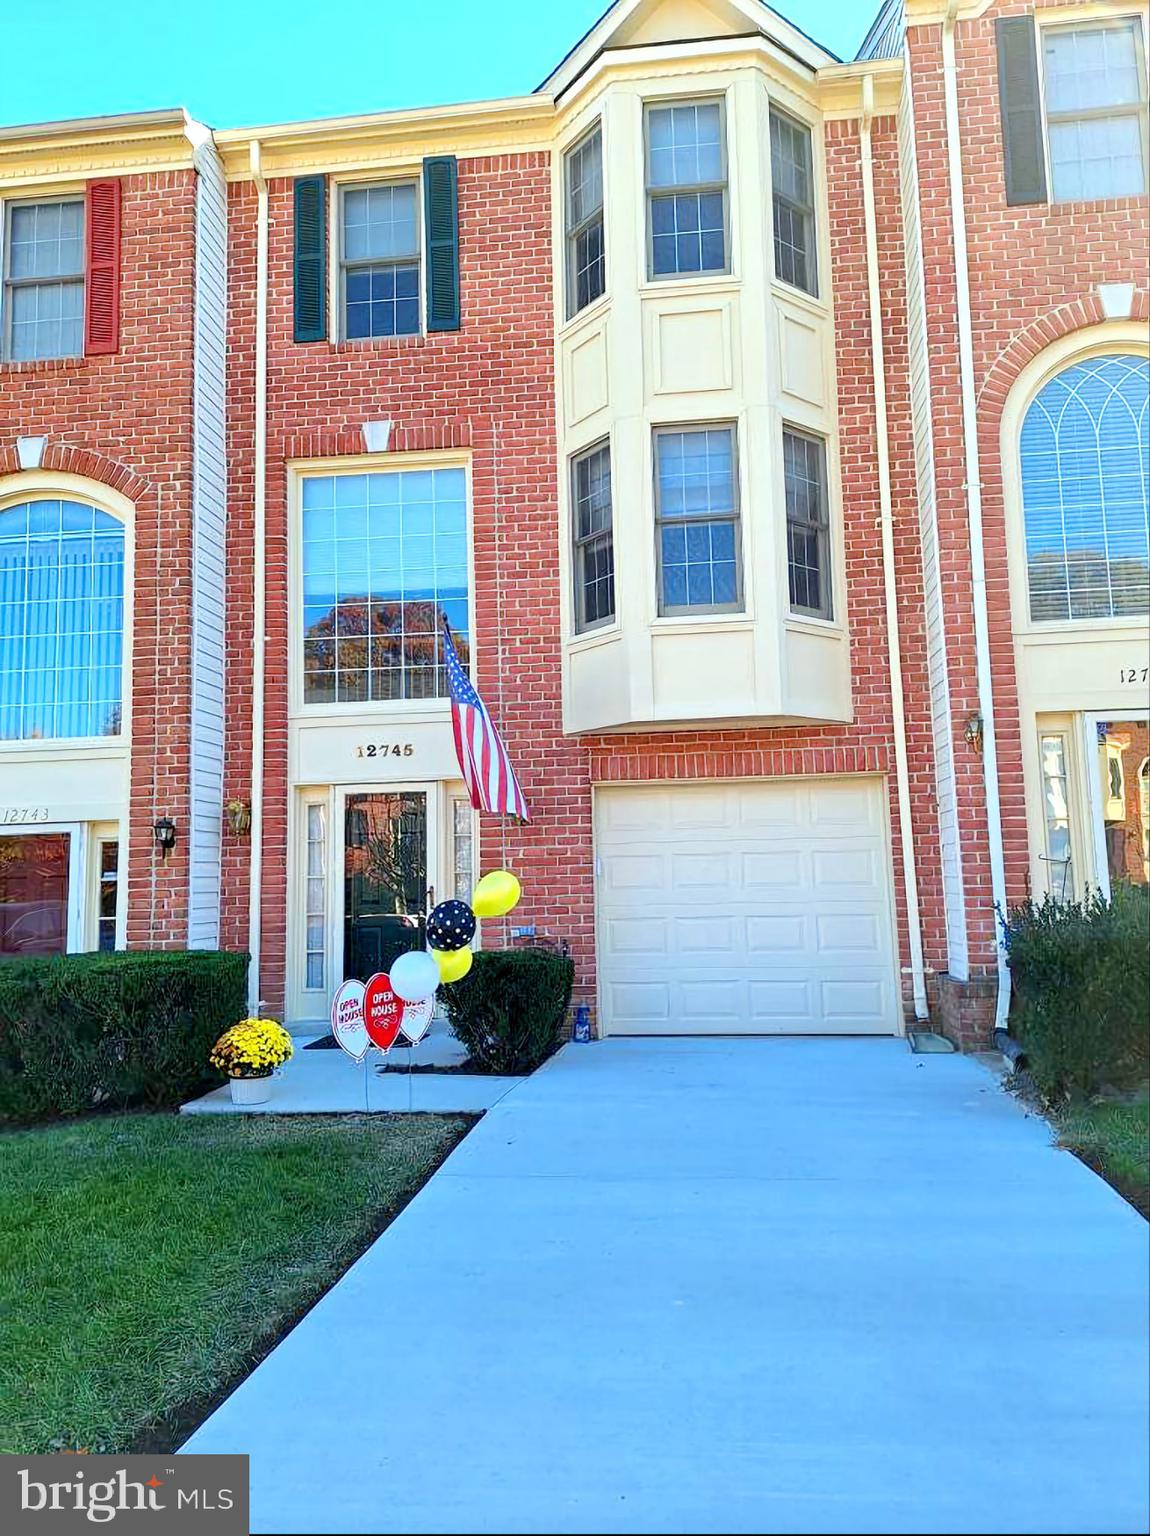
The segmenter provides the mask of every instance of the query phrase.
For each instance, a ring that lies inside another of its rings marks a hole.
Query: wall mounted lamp
[[[161,851],[162,856],[166,858],[167,854],[175,846],[177,831],[175,823],[169,817],[162,817],[154,822],[152,831],[156,845]]]

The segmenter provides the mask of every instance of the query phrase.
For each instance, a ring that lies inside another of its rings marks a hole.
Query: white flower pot
[[[251,1078],[230,1078],[231,1101],[237,1105],[248,1106],[266,1103],[271,1099],[272,1078],[268,1076]]]

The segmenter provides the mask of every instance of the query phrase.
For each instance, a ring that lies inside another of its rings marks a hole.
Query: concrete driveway
[[[495,1107],[390,1229],[184,1448],[251,1453],[254,1532],[1142,1532],[1148,1523],[1148,1226],[1005,1095],[985,1068],[957,1056],[914,1057],[902,1042],[881,1040],[618,1040],[567,1049]]]

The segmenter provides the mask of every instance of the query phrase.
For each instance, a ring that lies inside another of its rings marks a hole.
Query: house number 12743
[[[409,742],[401,744],[397,743],[389,744],[366,744],[357,746],[356,753],[358,758],[373,759],[383,757],[411,757],[414,753],[414,744]]]

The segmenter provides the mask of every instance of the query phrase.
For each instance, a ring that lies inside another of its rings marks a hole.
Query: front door
[[[344,940],[343,976],[365,981],[377,972],[387,972],[398,955],[425,945],[426,916],[434,902],[434,892],[429,883],[430,818],[434,813],[426,789],[407,789],[387,792],[346,792],[344,807]]]

